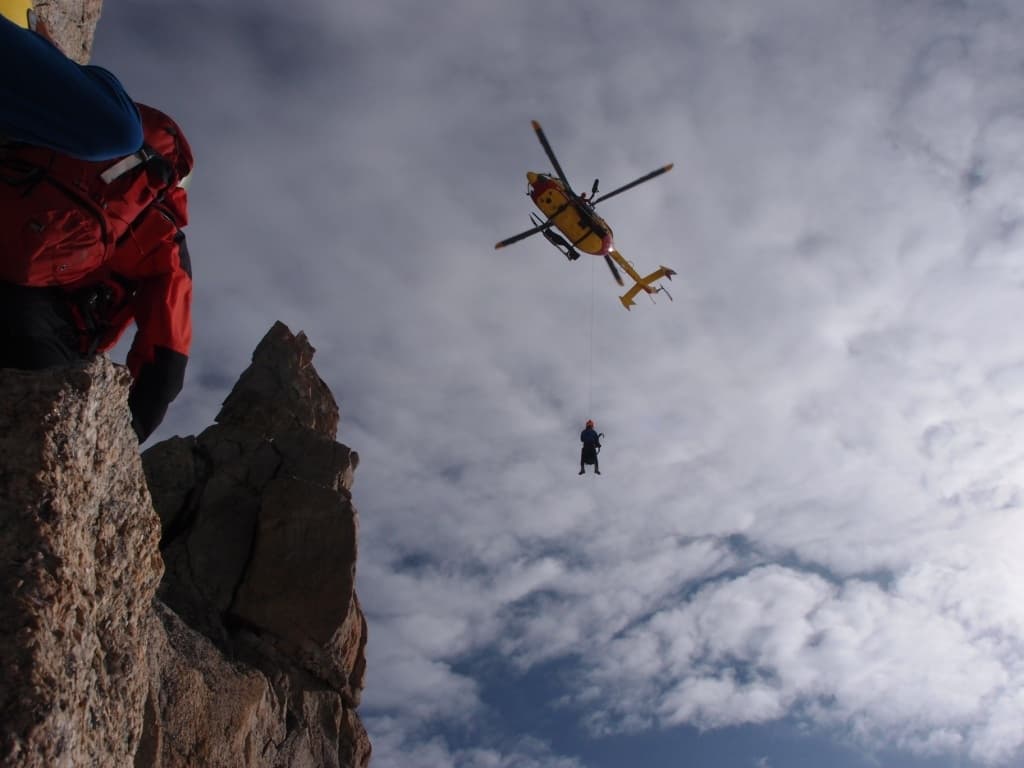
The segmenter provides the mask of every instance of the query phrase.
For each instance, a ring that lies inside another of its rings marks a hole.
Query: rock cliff
[[[150,502],[126,409],[129,374],[104,360],[83,368],[33,373],[0,369],[0,715],[0,758],[4,765],[41,766],[130,765],[141,733],[148,682],[146,655],[151,633],[152,598],[164,571],[158,548],[159,522]]]
[[[0,761],[19,766],[335,766],[367,766],[371,748],[356,713],[365,673],[366,624],[354,589],[358,519],[350,493],[359,455],[334,440],[339,409],[312,365],[313,347],[278,322],[263,339],[212,426],[197,436],[167,440],[139,455],[127,413],[128,373],[104,359],[73,369],[33,372],[0,370],[0,648]]]
[[[103,0],[37,0],[34,4],[37,13],[47,27],[53,39],[69,57],[81,63],[88,63],[91,56],[95,31],[102,10]]]

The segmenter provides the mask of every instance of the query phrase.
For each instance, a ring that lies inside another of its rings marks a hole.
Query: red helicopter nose
[[[527,175],[528,183],[532,186],[534,185],[539,177],[537,173],[529,172],[525,175]]]

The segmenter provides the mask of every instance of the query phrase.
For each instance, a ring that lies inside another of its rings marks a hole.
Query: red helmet
[[[585,426],[589,428],[593,428],[594,424],[593,420],[588,419],[586,422]]]

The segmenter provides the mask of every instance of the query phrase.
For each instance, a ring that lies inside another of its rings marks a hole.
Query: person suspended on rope
[[[585,465],[593,465],[595,474],[601,474],[599,470],[598,456],[601,446],[600,439],[604,434],[596,432],[594,428],[594,422],[588,419],[585,425],[585,429],[581,433],[580,438],[582,443],[580,468],[579,475],[585,474]]]

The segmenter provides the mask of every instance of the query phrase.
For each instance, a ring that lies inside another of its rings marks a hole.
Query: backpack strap
[[[166,162],[162,156],[148,145],[144,145],[136,152],[121,159],[110,166],[99,175],[104,183],[109,184],[133,169],[156,158]]]

